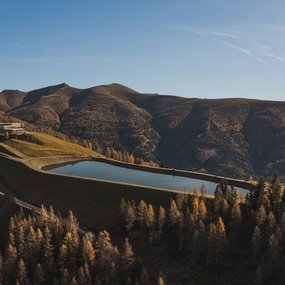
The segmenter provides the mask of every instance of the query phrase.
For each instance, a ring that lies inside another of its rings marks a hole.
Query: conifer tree
[[[255,228],[252,238],[252,244],[253,252],[255,256],[258,256],[260,252],[262,244],[262,237],[261,232],[258,226],[258,224]]]
[[[148,207],[147,225],[147,226],[149,230],[148,231],[148,238],[150,242],[152,242],[154,237],[154,228],[156,220],[155,217],[155,213],[152,205],[150,203]]]
[[[184,206],[186,203],[186,197],[185,193],[183,193],[179,192],[179,194],[178,192],[175,198],[176,205],[180,212],[181,211],[182,211],[184,207]]]
[[[70,285],[78,285],[77,281],[75,277],[74,276],[71,280],[71,281]]]
[[[62,272],[66,269],[67,270],[66,268],[68,256],[68,249],[66,245],[67,244],[62,244],[59,251],[58,263],[60,271]]]
[[[35,285],[39,285],[43,283],[44,279],[44,272],[42,268],[41,264],[38,264],[36,268],[36,271],[35,271],[33,284]]]
[[[110,158],[111,156],[111,151],[109,147],[108,148],[107,146],[106,151],[105,153],[106,157]]]
[[[159,276],[158,281],[158,283],[156,284],[160,285],[164,285],[165,284],[164,280],[162,276]]]
[[[8,247],[6,253],[5,261],[4,265],[5,271],[8,276],[14,276],[15,272],[15,269],[17,265],[17,251],[16,247],[11,245],[12,244],[8,244]]]
[[[23,259],[20,259],[18,265],[17,269],[17,273],[16,277],[19,283],[19,285],[21,285],[28,284],[27,275],[26,267],[24,262]]]
[[[124,267],[124,271],[127,273],[128,271],[133,269],[135,261],[134,253],[132,247],[129,242],[128,238],[126,238],[124,243],[122,257],[122,262]]]
[[[61,285],[70,285],[70,275],[67,269],[65,267],[62,272],[61,281]]]
[[[147,204],[142,200],[141,200],[137,208],[137,218],[140,222],[142,230],[143,229],[147,227],[149,210]]]
[[[166,212],[163,206],[160,206],[159,208],[159,212],[157,224],[157,237],[158,239],[161,238],[166,220]]]
[[[17,242],[18,254],[20,258],[23,258],[24,257],[25,241],[25,234],[22,226],[20,225],[18,226],[17,237]]]
[[[224,199],[222,189],[220,185],[218,185],[214,193],[215,197],[214,198],[214,208],[213,206],[214,213],[216,220],[219,216],[223,216],[224,212],[223,210],[224,206]]]
[[[92,277],[91,277],[89,265],[86,263],[84,265],[84,276],[85,284],[87,285],[91,285],[92,283]]]
[[[267,236],[271,236],[271,235],[275,229],[276,225],[276,219],[274,214],[273,211],[271,211],[268,213],[267,220]]]
[[[129,155],[128,162],[134,164],[135,163],[135,159],[133,155],[131,155],[133,154]]]
[[[200,220],[205,221],[207,217],[207,209],[204,201],[203,200],[202,198],[199,203],[198,214],[199,212],[199,219],[202,219]]]
[[[226,229],[222,219],[223,218],[219,217],[218,220],[216,227],[217,237],[217,258],[219,261],[224,254],[227,247]]]
[[[148,285],[150,284],[150,280],[149,275],[146,269],[143,266],[142,272],[139,279],[139,284],[142,285]]]
[[[202,183],[201,189],[201,193],[203,200],[207,194],[207,192],[205,183]]]
[[[54,264],[53,251],[53,247],[51,241],[51,233],[48,227],[46,226],[44,230],[43,250],[43,256],[42,260],[44,267],[45,271],[49,274],[48,275],[52,273],[54,269]]]
[[[129,202],[128,203],[122,198],[119,209],[119,214],[118,216],[120,224],[122,225],[124,229],[128,231],[132,228],[133,224],[136,219],[136,215],[134,206]]]
[[[209,228],[207,240],[207,264],[208,266],[212,265],[213,262],[216,249],[217,237],[217,232],[216,227],[214,223],[210,223]]]
[[[233,243],[236,243],[237,241],[238,236],[240,227],[241,226],[242,218],[240,207],[239,203],[236,200],[232,206],[231,210],[230,221],[230,238]]]
[[[171,199],[170,203],[169,214],[169,219],[170,223],[172,226],[176,224],[178,224],[180,216],[181,216],[181,214],[179,210],[176,205],[175,201]]]
[[[263,205],[262,204],[258,210],[256,219],[256,223],[258,226],[262,226],[266,220],[267,217],[266,212],[266,211]]]
[[[278,257],[280,253],[280,244],[274,233],[270,236],[269,241],[269,254],[270,258],[276,260]]]
[[[196,197],[194,197],[193,202],[193,216],[195,221],[198,219],[199,215],[199,205],[198,198]]]
[[[82,240],[82,244],[81,248],[84,264],[86,261],[89,265],[93,265],[95,260],[95,251],[92,244],[90,240],[86,235]]]

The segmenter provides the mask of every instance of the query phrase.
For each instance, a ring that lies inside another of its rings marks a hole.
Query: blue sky
[[[124,84],[138,91],[165,94],[173,94],[188,97],[215,98],[230,97],[243,97],[285,101],[285,0],[278,0],[198,0],[119,0],[83,0],[1,0],[0,8],[0,89],[19,89],[25,91],[63,82],[76,87],[84,88],[101,84],[116,82]]]

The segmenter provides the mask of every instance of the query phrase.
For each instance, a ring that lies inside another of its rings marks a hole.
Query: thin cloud
[[[262,58],[254,54],[253,53],[253,52],[248,49],[242,47],[228,42],[223,42],[225,46],[226,46],[239,51],[246,56],[251,58],[255,59],[255,60],[260,62],[268,67],[269,67],[264,61]]]
[[[10,61],[21,62],[46,62],[50,60],[52,58],[44,57],[24,57],[20,58],[11,58]]]
[[[0,46],[14,47],[17,48],[24,48],[27,46],[25,45],[20,43],[12,42],[0,42]]]
[[[212,32],[213,35],[220,37],[222,37],[234,39],[240,39],[242,38],[236,35],[222,32]]]
[[[268,57],[274,59],[279,62],[285,64],[285,58],[281,56],[274,53],[272,47],[266,45],[260,44],[262,43],[255,42],[254,45],[253,45],[258,54],[262,55],[260,56]]]
[[[271,66],[266,63],[265,58],[271,58],[275,60],[285,64],[285,58],[274,53],[271,47],[263,45],[248,38],[249,37],[237,35],[233,33],[223,32],[218,31],[218,32],[207,31],[198,28],[185,26],[175,26],[173,27],[168,27],[167,30],[176,31],[182,31],[187,32],[192,34],[221,44],[229,48],[237,50],[245,56],[251,58],[256,61],[261,63],[266,67],[271,69]],[[244,45],[236,44],[238,39],[238,43],[242,43]]]

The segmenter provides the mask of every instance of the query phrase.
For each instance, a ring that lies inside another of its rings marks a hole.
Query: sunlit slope
[[[35,132],[34,135],[34,143],[18,139],[13,139],[7,140],[1,143],[2,146],[8,148],[11,153],[14,149],[17,157],[19,152],[26,156],[31,157],[55,156],[58,155],[97,155],[97,153],[89,149],[74,143],[71,143],[54,137],[43,133],[39,133]]]

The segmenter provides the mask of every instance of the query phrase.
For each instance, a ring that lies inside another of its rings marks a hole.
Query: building
[[[6,138],[12,136],[16,137],[21,135],[25,134],[25,131],[22,123],[4,122],[0,122],[0,134],[4,135]]]

